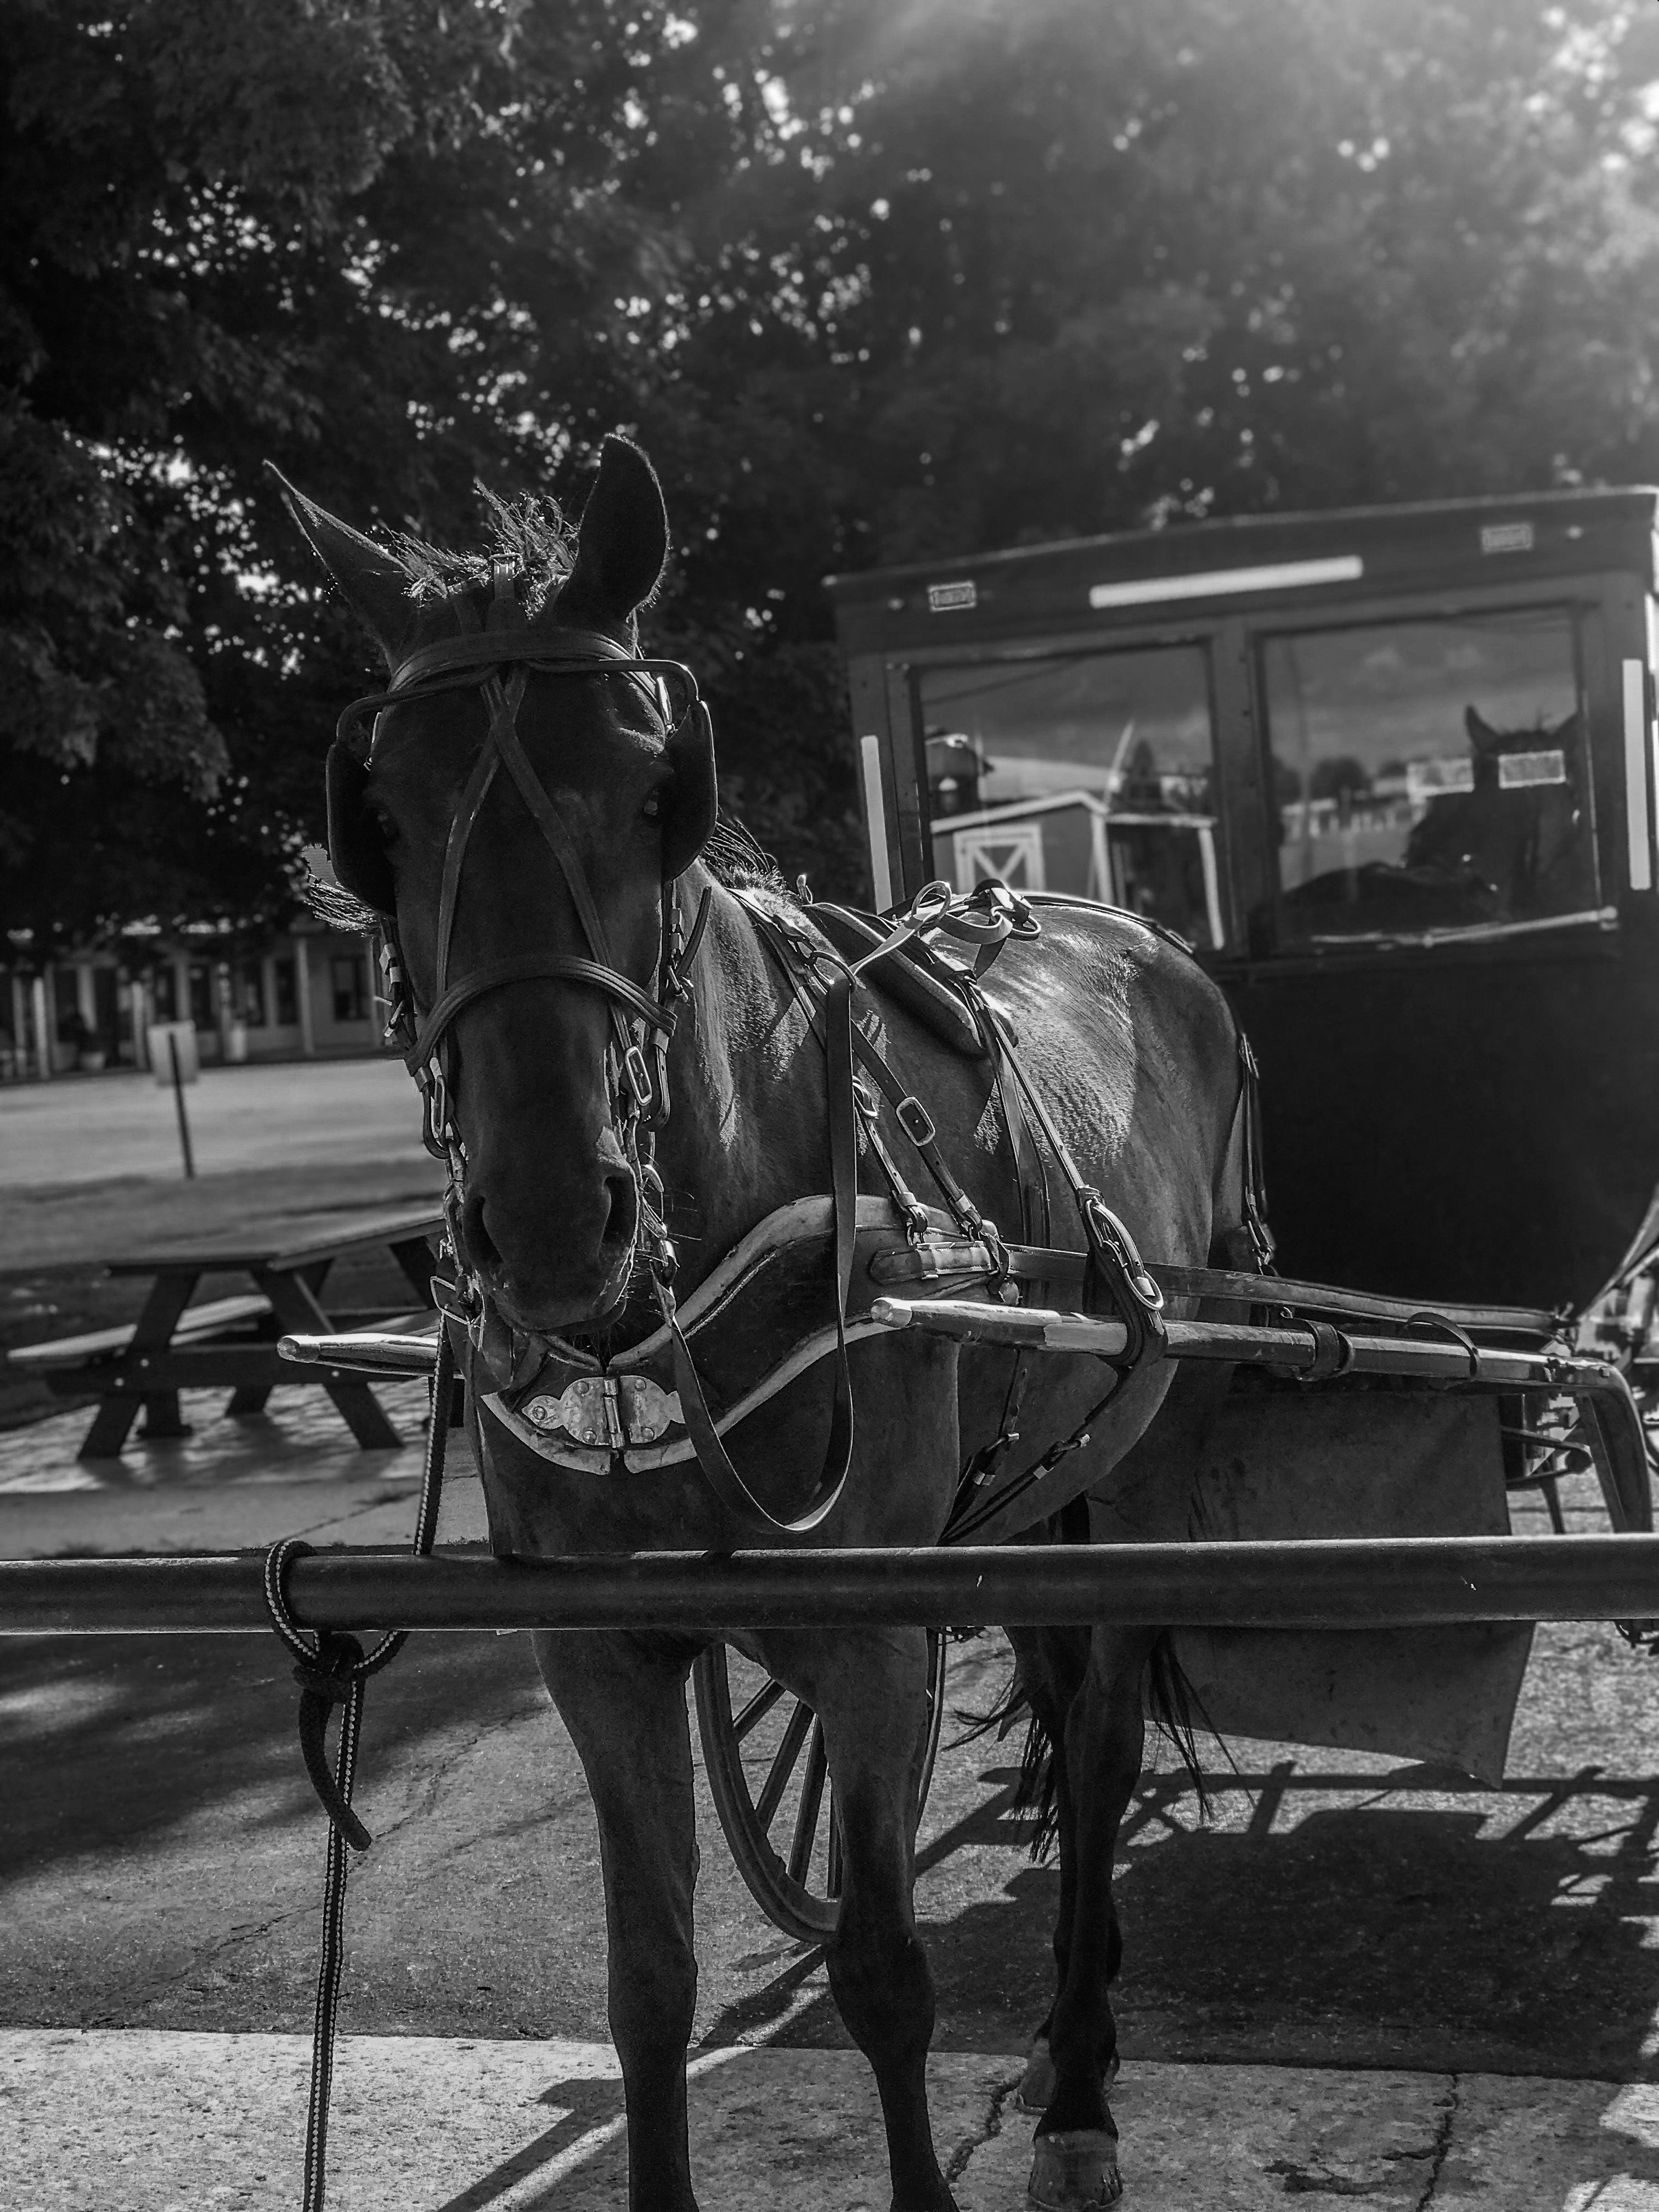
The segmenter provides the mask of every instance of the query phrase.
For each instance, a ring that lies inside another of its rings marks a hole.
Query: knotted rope
[[[331,1629],[307,1632],[294,1619],[287,1595],[287,1577],[294,1562],[313,1550],[304,1540],[292,1536],[272,1546],[265,1557],[263,1589],[274,1631],[295,1662],[294,1674],[301,1691],[298,1712],[300,1744],[307,1771],[329,1821],[304,2167],[302,2212],[325,2212],[326,2146],[336,2027],[343,1959],[344,1905],[351,1851],[366,1851],[373,1839],[351,1806],[367,1680],[390,1662],[407,1641],[407,1631],[390,1632],[367,1653],[356,1637]],[[422,1483],[411,1551],[416,1558],[430,1555],[436,1534],[455,1372],[453,1346],[447,1326],[441,1327]],[[329,1714],[337,1704],[342,1714],[335,1760],[331,1769],[325,1741]]]

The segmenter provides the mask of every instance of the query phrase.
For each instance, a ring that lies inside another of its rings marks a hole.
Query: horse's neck
[[[690,978],[693,1004],[683,1009],[670,1054],[671,1116],[658,1141],[658,1162],[673,1224],[679,1225],[688,1280],[701,1279],[760,1218],[798,1196],[828,1189],[828,1146],[823,1058],[795,995],[742,902],[698,866],[684,879],[683,898],[689,913],[708,888],[712,902],[708,922]]]

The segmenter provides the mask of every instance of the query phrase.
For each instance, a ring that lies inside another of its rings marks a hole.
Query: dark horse
[[[1580,787],[1582,741],[1576,712],[1553,728],[1499,732],[1470,706],[1463,717],[1472,751],[1473,781],[1468,789],[1433,795],[1410,831],[1401,861],[1330,871],[1284,894],[1283,904],[1308,927],[1346,933],[1427,931],[1535,921],[1587,907],[1594,887]]]
[[[295,495],[301,526],[395,669],[444,667],[473,651],[466,681],[383,711],[370,758],[333,779],[331,839],[341,881],[395,919],[417,1005],[430,1010],[443,936],[450,975],[489,978],[453,1017],[447,1083],[463,1194],[453,1216],[461,1269],[517,1341],[577,1338],[604,1351],[643,1336],[658,1320],[636,1261],[659,1195],[618,1116],[614,987],[592,986],[592,930],[548,842],[556,834],[579,863],[615,967],[648,995],[660,957],[665,902],[707,903],[707,923],[665,1062],[672,1109],[655,1147],[667,1224],[682,1248],[681,1296],[766,1216],[828,1186],[826,1058],[756,917],[815,937],[811,910],[774,887],[734,886],[702,857],[714,825],[714,764],[705,721],[678,726],[651,681],[592,668],[592,653],[636,654],[635,613],[656,587],[668,547],[661,490],[641,453],[610,439],[574,548],[533,508],[502,512],[493,562],[368,540]],[[1237,1255],[1244,1204],[1237,1034],[1220,994],[1176,946],[1125,915],[1080,902],[1044,908],[1041,937],[1005,949],[989,990],[1076,1158],[1151,1254],[1181,1266]],[[610,1946],[610,2019],[626,2083],[632,2204],[646,2212],[690,2212],[684,2060],[695,2006],[693,1774],[684,1692],[693,1641],[644,1632],[541,1636],[536,1656],[584,1764],[599,1822]],[[901,2212],[939,2212],[952,2203],[932,2140],[923,2075],[935,2003],[911,1903],[927,1665],[921,1630],[748,1633],[735,1640],[821,1717],[842,1843],[844,1890],[827,1970],[843,2021],[875,2069]],[[1110,1887],[1115,1837],[1143,1759],[1143,1689],[1157,1638],[1104,1622],[1072,1634],[1016,1636],[1023,1684],[1054,1742],[1062,1877],[1056,1997],[1030,2079],[1040,2118],[1033,2195],[1064,2209],[1108,2203],[1119,2188],[1106,2088],[1116,2057],[1109,1990],[1121,1948]],[[1012,1355],[908,1331],[854,1345],[856,1436],[844,1491],[811,1541],[835,1546],[932,1544],[941,1533],[966,1457],[999,1435]],[[473,1415],[495,1548],[524,1555],[739,1547],[757,1540],[690,1462],[635,1473],[554,1468],[484,1407]],[[1225,1372],[1153,1360],[1133,1370],[1025,1526],[1065,1503],[1101,1539],[1184,1536],[1199,1446]],[[1022,1212],[987,1062],[952,1053],[885,994],[860,987],[854,1014],[927,1106],[973,1200],[1006,1223]],[[824,1455],[832,1362],[805,1370],[731,1442],[754,1493],[784,1516]],[[488,723],[474,647],[501,617],[583,656],[577,673],[529,667],[517,698],[517,739],[534,778],[477,778]],[[1025,1455],[1073,1433],[1103,1390],[1095,1362],[1038,1357],[1019,1424]],[[525,795],[534,785],[558,819],[550,829]],[[881,1189],[861,1135],[860,1185]]]

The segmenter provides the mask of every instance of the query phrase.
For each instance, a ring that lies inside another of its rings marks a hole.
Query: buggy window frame
[[[1316,608],[1277,608],[1247,617],[1253,777],[1259,787],[1261,853],[1251,874],[1268,891],[1248,919],[1249,952],[1243,966],[1279,974],[1297,966],[1363,965],[1418,957],[1502,954],[1512,945],[1521,951],[1541,935],[1577,938],[1587,951],[1618,926],[1618,879],[1603,848],[1606,763],[1597,737],[1601,686],[1594,680],[1595,652],[1587,633],[1606,618],[1606,578],[1540,578],[1531,588],[1443,593],[1370,594],[1363,600]],[[1279,862],[1279,808],[1274,787],[1273,733],[1267,677],[1267,648],[1278,641],[1512,616],[1566,618],[1572,641],[1572,673],[1584,764],[1584,831],[1595,878],[1593,905],[1523,920],[1335,934],[1316,939],[1290,933],[1284,913],[1285,887]]]
[[[933,815],[927,769],[923,678],[937,671],[1051,666],[1062,662],[1171,650],[1195,651],[1200,658],[1209,737],[1213,884],[1209,893],[1210,913],[1222,922],[1221,949],[1195,948],[1206,966],[1239,958],[1243,949],[1242,919],[1234,891],[1232,857],[1237,826],[1230,793],[1229,744],[1219,668],[1228,625],[1224,617],[1185,615],[1134,623],[1073,627],[1012,637],[966,639],[883,656],[892,734],[887,764],[895,781],[899,851],[904,850],[904,816],[910,814],[930,871],[936,831],[949,829],[959,817]],[[961,827],[972,828],[979,809],[961,817]],[[908,733],[908,762],[901,762],[900,747]],[[1009,803],[1039,807],[1042,800]]]

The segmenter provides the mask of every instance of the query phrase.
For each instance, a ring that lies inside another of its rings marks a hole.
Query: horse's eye
[[[653,793],[646,799],[641,811],[645,818],[653,822],[659,820],[661,815],[661,803],[659,794]]]

